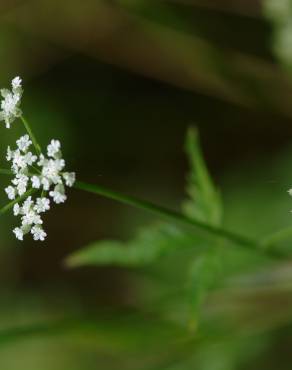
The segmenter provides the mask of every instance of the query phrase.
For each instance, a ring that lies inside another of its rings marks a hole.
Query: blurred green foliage
[[[138,362],[140,368],[162,368],[169,369],[193,367],[201,369],[220,369],[226,366],[231,369],[236,369],[253,357],[261,354],[270,344],[270,330],[291,319],[290,308],[284,307],[262,306],[262,300],[257,300],[263,293],[268,300],[275,294],[285,294],[275,275],[276,290],[261,288],[261,278],[257,281],[263,270],[269,276],[277,264],[254,251],[236,249],[219,238],[209,240],[170,224],[157,227],[147,227],[134,239],[127,243],[112,241],[97,242],[76,252],[66,260],[68,267],[78,267],[86,265],[115,265],[124,267],[141,269],[139,275],[135,277],[136,293],[138,300],[134,305],[136,313],[130,315],[126,313],[121,316],[124,328],[121,332],[120,325],[116,320],[118,314],[111,315],[108,324],[106,318],[82,320],[80,324],[78,318],[71,321],[28,327],[2,331],[2,343],[17,341],[22,338],[55,334],[54,337],[71,335],[77,330],[90,339],[93,332],[93,342],[99,337],[102,343],[98,351],[109,351],[113,356],[124,359],[119,366],[126,369],[136,367]],[[222,204],[217,190],[212,182],[203,159],[196,130],[191,129],[188,134],[186,144],[191,166],[187,189],[190,197],[185,208],[187,214],[213,224],[222,223]],[[252,316],[261,308],[261,320],[251,320]],[[118,342],[123,348],[121,353],[115,345]],[[117,362],[113,365],[107,364],[107,368],[116,368]],[[239,297],[245,300],[245,305],[240,304]],[[131,354],[130,361],[127,347],[128,343]],[[153,319],[155,324],[149,333]],[[147,343],[148,335],[152,345]],[[221,349],[214,352],[214,346]],[[243,283],[247,279],[252,279],[247,283]],[[249,346],[245,346],[248,337]],[[258,346],[259,339],[263,344]],[[150,362],[145,358],[151,358]]]
[[[292,55],[291,50],[292,40],[291,36],[292,32],[292,2],[289,0],[265,0],[263,3],[264,7],[264,11],[267,17],[272,21],[274,26],[273,45],[276,54],[283,64],[290,70],[292,63]]]

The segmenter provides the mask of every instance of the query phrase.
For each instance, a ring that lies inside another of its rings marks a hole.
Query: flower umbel
[[[15,175],[10,184],[5,190],[9,199],[14,200],[19,196],[23,196],[28,190],[33,189],[41,191],[41,195],[34,200],[31,196],[27,197],[21,205],[17,203],[14,206],[14,216],[21,216],[21,223],[20,227],[16,227],[13,231],[17,239],[22,240],[25,234],[32,233],[34,240],[44,241],[47,235],[42,226],[43,222],[41,216],[41,214],[49,210],[51,201],[49,197],[57,204],[64,203],[67,198],[65,192],[65,186],[72,187],[75,181],[75,173],[64,172],[65,162],[62,158],[61,145],[58,140],[52,140],[47,148],[47,157],[43,154],[37,155],[33,154],[30,150],[32,143],[29,135],[24,135],[16,142],[17,146],[17,150],[12,150],[8,147],[6,159],[11,163],[11,170]]]
[[[0,121],[5,121],[6,128],[10,128],[11,124],[14,120],[22,115],[22,112],[20,108],[21,99],[23,92],[22,85],[22,81],[19,77],[15,77],[12,81],[11,86],[11,90],[5,89],[0,89],[0,93],[3,98],[1,102]]]

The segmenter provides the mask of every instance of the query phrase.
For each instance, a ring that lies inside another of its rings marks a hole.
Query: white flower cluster
[[[22,240],[24,235],[30,232],[33,236],[34,240],[45,240],[46,234],[42,227],[43,222],[40,215],[50,209],[50,196],[56,204],[65,202],[67,198],[65,192],[65,186],[72,187],[75,181],[75,173],[64,172],[65,162],[62,158],[61,145],[58,140],[52,140],[47,149],[47,158],[42,153],[38,156],[33,154],[29,149],[32,144],[28,134],[17,140],[17,150],[12,150],[8,147],[6,159],[11,163],[11,169],[15,176],[12,180],[12,184],[5,189],[7,195],[10,200],[14,200],[19,196],[24,196],[26,192],[32,189],[41,190],[41,196],[33,200],[31,196],[27,197],[21,206],[17,202],[14,206],[14,216],[21,216],[21,226],[13,229],[17,239]]]
[[[15,77],[12,81],[12,90],[5,89],[1,89],[0,92],[3,99],[1,102],[0,121],[5,121],[6,128],[10,128],[11,123],[18,117],[22,116],[22,112],[20,108],[21,99],[23,91],[22,86],[22,81],[19,77]]]

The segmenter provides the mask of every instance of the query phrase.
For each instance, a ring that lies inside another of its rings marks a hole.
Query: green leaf
[[[191,318],[191,324],[196,322],[199,312],[200,308],[206,297],[209,291],[214,288],[220,279],[222,268],[222,262],[219,253],[216,253],[213,248],[199,257],[191,264],[189,272],[189,290]]]
[[[191,218],[203,221],[216,226],[220,225],[222,222],[222,203],[220,194],[213,183],[204,160],[200,145],[198,131],[194,128],[190,128],[188,132],[185,147],[185,149],[189,159],[191,171],[188,177],[187,191],[189,198],[183,205],[184,213]]]
[[[183,211],[188,217],[206,222],[215,226],[222,225],[222,218],[223,210],[221,197],[219,192],[213,183],[205,162],[200,144],[199,133],[195,128],[191,127],[188,132],[186,138],[185,149],[189,159],[190,167],[187,184],[187,192],[189,198],[183,205]],[[222,261],[218,252],[219,244],[215,242],[211,249],[194,260],[190,266],[188,283],[189,306],[191,318],[190,323],[191,327],[196,327],[200,308],[209,292],[214,286],[221,276]]]
[[[69,256],[66,260],[66,265],[70,267],[74,267],[86,265],[112,265],[132,267],[142,266],[150,263],[170,253],[178,248],[187,247],[194,247],[198,245],[198,239],[192,234],[183,231],[173,225],[161,224],[160,225],[152,226],[141,230],[134,239],[128,242],[124,242],[109,240],[95,242]]]

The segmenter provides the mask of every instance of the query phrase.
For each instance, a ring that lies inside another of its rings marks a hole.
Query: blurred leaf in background
[[[186,201],[184,206],[185,214],[192,218],[206,222],[210,224],[219,226],[222,222],[223,205],[222,204],[219,192],[213,184],[205,164],[201,150],[199,140],[198,133],[195,129],[191,128],[188,133],[186,141],[186,151],[188,155],[191,169],[188,181],[187,191],[191,200]]]
[[[276,55],[284,65],[290,70],[292,63],[292,54],[291,50],[292,40],[291,33],[292,35],[292,2],[289,0],[264,0],[263,3],[264,8],[264,12],[268,18],[272,21],[274,30],[273,43],[273,47]]]
[[[256,267],[259,261],[264,261],[262,257],[255,258],[254,253],[238,250],[233,251],[222,239],[208,241],[181,230],[177,235],[176,227],[168,225],[169,232],[168,239],[146,227],[139,237],[126,244],[110,241],[97,242],[75,253],[67,259],[67,265],[73,267],[85,265],[99,265],[110,264],[133,268],[146,267],[141,271],[142,277],[136,278],[140,298],[139,309],[159,316],[184,328],[186,337],[190,343],[205,343],[205,339],[211,334],[210,347],[203,347],[209,354],[200,365],[202,355],[200,351],[193,359],[193,365],[203,369],[218,369],[211,364],[217,363],[216,357],[212,352],[213,334],[215,342],[218,335],[226,335],[225,329],[230,326],[236,325],[236,318],[224,327],[218,320],[226,320],[225,315],[220,310],[220,304],[218,304],[219,311],[206,308],[205,304],[209,291],[218,288],[218,303],[222,299],[220,291],[227,277],[240,273],[239,265],[245,272],[247,264]],[[191,171],[188,177],[189,182],[188,191],[191,197],[185,208],[188,215],[216,225],[222,223],[222,204],[218,191],[209,176],[201,151],[197,133],[194,129],[190,129],[187,136],[187,151],[191,166]],[[229,349],[221,353],[222,359],[226,356],[224,361],[230,362],[235,370],[238,361],[233,362]],[[189,357],[192,346],[188,344],[186,348],[190,347],[183,356]],[[176,348],[177,354],[180,359],[180,349]],[[242,340],[242,334],[239,334],[238,341]],[[231,308],[230,317],[235,314]]]

